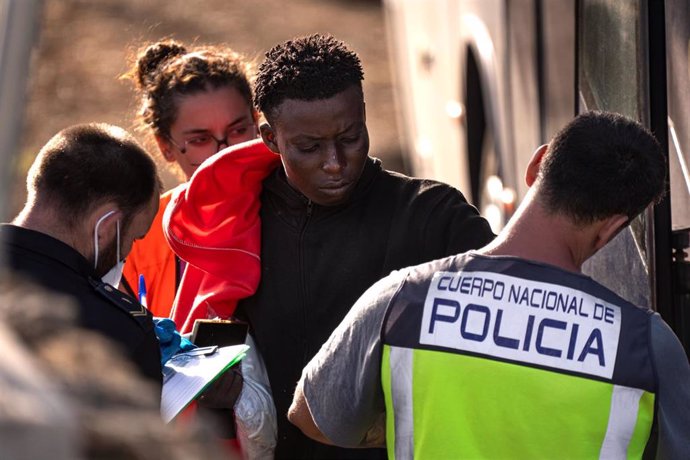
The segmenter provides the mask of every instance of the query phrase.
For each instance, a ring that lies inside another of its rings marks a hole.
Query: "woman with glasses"
[[[140,128],[151,133],[163,159],[175,168],[184,181],[188,181],[201,163],[226,147],[256,138],[258,114],[252,107],[251,65],[240,55],[227,48],[208,46],[188,48],[176,41],[167,40],[148,45],[140,50],[131,69],[124,77],[133,81],[141,97],[141,108],[137,118]],[[184,267],[182,261],[174,255],[164,238],[162,226],[163,213],[171,197],[171,190],[161,196],[159,212],[145,238],[136,242],[126,261],[121,288],[142,299],[144,285],[147,306],[154,316],[168,317]]]

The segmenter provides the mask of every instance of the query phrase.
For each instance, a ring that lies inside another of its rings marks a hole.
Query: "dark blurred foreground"
[[[121,357],[114,345],[99,335],[74,327],[74,308],[69,300],[44,291],[20,280],[4,278],[0,283],[0,348],[4,351],[0,364],[0,458],[7,460],[32,459],[70,460],[81,459],[161,459],[172,460],[195,459],[219,459],[228,457],[207,428],[196,424],[165,425],[160,417],[158,395],[135,371],[128,361]]]

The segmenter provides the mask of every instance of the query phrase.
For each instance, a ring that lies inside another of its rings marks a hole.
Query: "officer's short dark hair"
[[[255,82],[254,104],[269,121],[276,115],[275,110],[284,100],[291,99],[311,101],[330,98],[353,86],[362,89],[363,72],[360,60],[356,53],[348,49],[345,43],[329,35],[314,34],[285,42],[274,47],[266,53],[264,62],[260,65],[258,75]]]
[[[29,199],[37,203],[53,206],[67,225],[76,224],[92,209],[108,201],[114,201],[125,215],[124,223],[150,201],[154,195],[159,193],[161,185],[154,161],[125,129],[107,124],[93,123],[71,126],[54,135],[40,151],[29,172],[27,183]]]
[[[639,123],[616,113],[591,111],[578,116],[563,128],[552,140],[543,159],[539,175],[541,196],[548,211],[566,214],[576,223],[586,224],[617,214],[627,215],[631,220],[640,213],[651,203],[659,201],[664,194],[667,168],[665,157],[659,144],[652,134]]]

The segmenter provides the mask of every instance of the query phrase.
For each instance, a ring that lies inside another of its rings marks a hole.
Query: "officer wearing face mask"
[[[154,329],[151,314],[134,299],[117,290],[124,260],[134,241],[146,234],[158,209],[160,183],[154,162],[129,134],[121,128],[105,124],[87,124],[73,126],[60,131],[42,148],[30,169],[27,181],[28,199],[23,209],[11,224],[0,224],[0,236],[10,272],[74,300],[78,308],[76,312],[80,325],[115,341],[144,376],[150,378],[160,392],[161,378],[160,352]]]

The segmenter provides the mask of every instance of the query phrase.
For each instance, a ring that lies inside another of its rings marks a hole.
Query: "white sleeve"
[[[370,429],[379,423],[381,430],[385,429],[382,423],[385,406],[381,381],[381,340],[382,326],[388,305],[398,290],[405,272],[394,272],[376,283],[363,294],[320,350],[304,369],[300,381],[306,401],[316,425],[334,444],[344,447],[357,447],[362,443]]]

